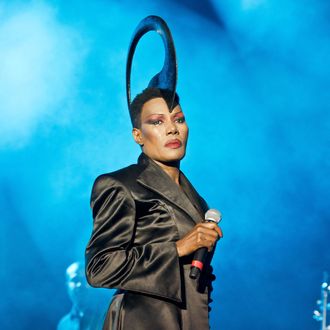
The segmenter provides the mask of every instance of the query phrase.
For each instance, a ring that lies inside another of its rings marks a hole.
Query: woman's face
[[[188,127],[185,121],[185,118],[179,105],[176,106],[170,114],[167,104],[163,98],[155,98],[146,102],[142,108],[141,119],[141,129],[133,128],[133,137],[138,144],[142,145],[142,149],[145,154],[152,159],[163,163],[179,161],[183,158],[185,154],[188,135]]]

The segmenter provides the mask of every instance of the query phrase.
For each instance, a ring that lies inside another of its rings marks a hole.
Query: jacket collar
[[[175,205],[185,212],[195,223],[199,223],[204,216],[203,211],[200,205],[200,199],[197,193],[183,173],[180,170],[180,182],[181,188],[152,160],[142,152],[138,160],[138,164],[143,166],[144,168],[137,179],[138,183],[162,196],[166,200]]]

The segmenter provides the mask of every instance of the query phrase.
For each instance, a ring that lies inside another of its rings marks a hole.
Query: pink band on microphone
[[[199,268],[201,272],[203,268],[203,263],[197,260],[193,260],[192,262],[192,266],[194,266],[198,268],[198,270]]]

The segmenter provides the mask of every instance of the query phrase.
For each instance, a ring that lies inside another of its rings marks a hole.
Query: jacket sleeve
[[[123,184],[109,176],[103,175],[96,180],[93,187],[91,200],[94,222],[92,235],[86,249],[86,275],[89,283],[94,287],[115,288],[149,294],[181,302],[181,276],[180,265],[175,242],[168,242],[154,243],[136,246],[134,242],[136,215],[135,203],[130,192]]]

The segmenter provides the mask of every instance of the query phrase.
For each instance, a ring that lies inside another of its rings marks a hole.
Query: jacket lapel
[[[195,204],[192,200],[192,194],[191,190],[193,189],[186,177],[180,171],[180,178],[181,188],[177,185],[173,181],[159,166],[145,155],[141,154],[139,158],[139,164],[146,166],[137,179],[138,183],[162,196],[162,197],[182,210],[196,223],[199,223],[203,217],[203,212],[201,212],[201,208],[193,205]]]
[[[205,202],[200,196],[194,188],[190,182],[182,172],[180,172],[180,184],[182,188],[183,189],[193,205],[197,210],[202,218],[204,219],[204,217],[205,213],[208,208]]]

